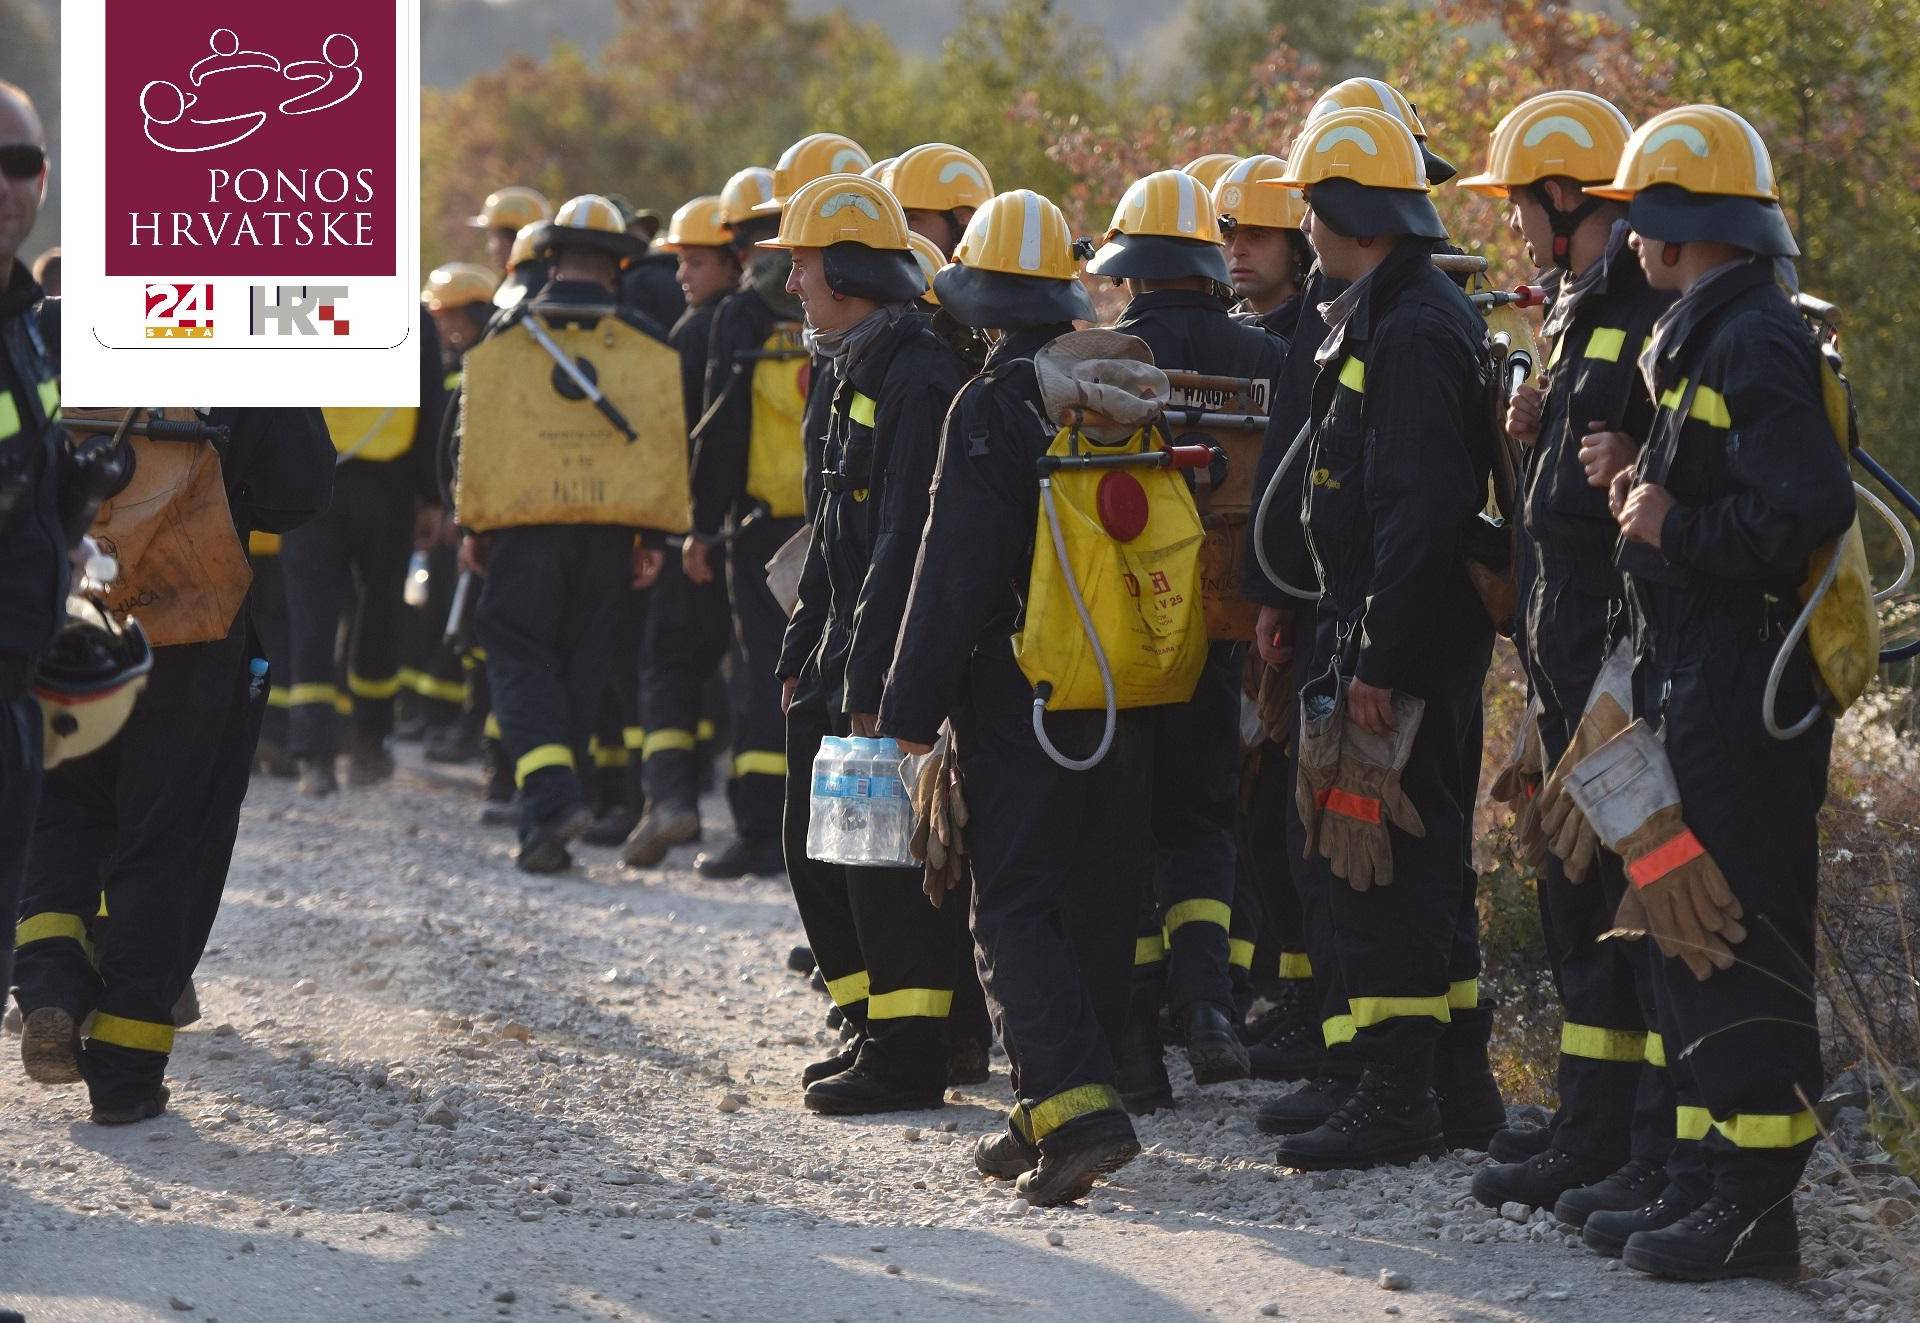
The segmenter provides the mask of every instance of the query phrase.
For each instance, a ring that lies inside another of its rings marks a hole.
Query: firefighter
[[[1275,156],[1255,155],[1231,163],[1214,187],[1211,198],[1225,242],[1230,282],[1241,303],[1236,312],[1284,341],[1290,340],[1300,312],[1303,292],[1314,255],[1302,229],[1306,212],[1298,194],[1273,182],[1286,170],[1286,162]]]
[[[520,798],[519,848],[513,858],[524,873],[554,873],[572,866],[568,845],[594,824],[580,774],[612,663],[613,636],[635,576],[635,527],[605,520],[612,510],[596,502],[556,508],[553,523],[515,523],[511,517],[462,541],[462,564],[485,575],[476,625],[504,745],[512,760]],[[535,255],[553,260],[553,278],[539,294],[493,322],[487,340],[515,333],[522,319],[538,316],[543,325],[597,324],[606,316],[664,346],[667,331],[628,307],[611,312],[621,263],[639,248],[613,204],[592,193],[567,202],[534,241]],[[528,356],[539,387],[532,399],[546,401],[553,369],[543,358]],[[476,426],[500,423],[462,409],[462,466],[468,463],[465,434]],[[472,497],[462,496],[462,524],[475,528]],[[468,358],[467,400],[474,400],[474,359]],[[532,327],[526,341],[539,342]]]
[[[468,227],[484,231],[488,260],[495,270],[506,273],[511,269],[510,257],[516,236],[526,226],[545,223],[553,214],[547,198],[532,188],[515,185],[505,187],[488,195],[480,213],[469,219]]]
[[[1316,655],[1328,669],[1301,679],[1299,795],[1315,857],[1324,863],[1327,912],[1348,1010],[1326,1030],[1328,1043],[1348,1042],[1364,1073],[1319,1125],[1281,1141],[1280,1164],[1313,1170],[1408,1162],[1443,1150],[1443,1121],[1434,1099],[1436,1046],[1455,1013],[1477,1009],[1478,944],[1469,828],[1478,779],[1482,682],[1491,652],[1492,624],[1470,580],[1458,545],[1487,498],[1494,391],[1482,320],[1461,291],[1428,260],[1446,232],[1432,206],[1419,142],[1400,119],[1374,109],[1342,110],[1311,120],[1290,152],[1286,185],[1305,190],[1314,250],[1330,275],[1354,282],[1324,313],[1330,333],[1316,355],[1307,497],[1301,514],[1321,577]]]
[[[176,1025],[175,1013],[214,923],[235,842],[271,671],[246,614],[246,537],[256,527],[284,533],[327,506],[334,476],[334,455],[320,411],[308,409],[212,409],[204,421],[230,429],[226,440],[139,442],[128,509],[104,508],[93,531],[110,542],[124,523],[155,516],[167,492],[224,491],[225,502],[179,501],[139,560],[125,564],[107,600],[134,603],[155,650],[147,687],[116,739],[49,772],[34,830],[20,924],[15,991],[24,1020],[21,1055],[29,1077],[46,1085],[86,1081],[95,1124],[126,1124],[157,1116],[169,1099],[164,1079]]]
[[[1211,192],[1239,158],[1235,154],[1226,152],[1213,152],[1197,157],[1180,167],[1181,172],[1199,180],[1203,188]]]
[[[335,766],[342,712],[350,726],[348,785],[359,787],[377,785],[391,777],[395,764],[385,742],[392,731],[395,699],[401,690],[405,576],[412,552],[431,548],[439,538],[443,513],[434,445],[444,406],[444,370],[438,338],[430,319],[422,319],[420,343],[420,407],[329,409],[326,420],[338,452],[335,499],[321,518],[304,525],[283,541],[281,559],[288,610],[290,654],[288,748],[299,767],[299,790],[310,797],[327,797],[338,789]],[[342,611],[349,616],[345,655],[345,694],[335,682]]]
[[[1656,939],[1658,1020],[1677,1103],[1675,1147],[1665,1191],[1636,1211],[1591,1213],[1585,1224],[1586,1243],[1653,1275],[1692,1280],[1737,1276],[1797,1277],[1801,1271],[1793,1196],[1818,1134],[1807,1100],[1821,1096],[1822,1068],[1814,983],[1818,809],[1824,796],[1833,722],[1814,704],[1815,677],[1804,640],[1792,646],[1775,694],[1766,681],[1795,615],[1810,556],[1849,529],[1856,499],[1823,395],[1825,366],[1775,274],[1798,250],[1779,205],[1777,180],[1764,142],[1741,116],[1714,105],[1672,109],[1642,124],[1624,148],[1615,180],[1590,192],[1629,204],[1628,221],[1647,282],[1679,297],[1657,321],[1639,366],[1658,408],[1634,466],[1616,476],[1609,494],[1622,536],[1617,560],[1628,577],[1636,631],[1635,711],[1659,730],[1685,824],[1679,834],[1657,832],[1658,848],[1623,846],[1633,906],[1622,909],[1622,925],[1648,927]],[[1721,925],[1723,951],[1628,909],[1654,914],[1673,887],[1683,901],[1713,894],[1703,869],[1730,891],[1732,920],[1745,916],[1745,940]],[[1778,725],[1809,713],[1800,733],[1768,731],[1766,703]]]
[[[1242,660],[1237,644],[1224,640],[1213,645],[1205,674],[1190,701],[1152,710],[1153,821],[1157,918],[1146,923],[1146,943],[1164,931],[1165,960],[1143,962],[1134,1037],[1123,1051],[1123,1090],[1135,1111],[1151,1111],[1172,1101],[1158,1039],[1159,1003],[1163,995],[1199,1085],[1247,1077],[1247,1051],[1236,1033],[1229,936],[1235,865],[1234,823],[1239,780],[1239,700]],[[1261,328],[1236,322],[1215,289],[1229,283],[1219,230],[1208,192],[1194,175],[1164,170],[1135,182],[1117,207],[1104,244],[1087,265],[1089,274],[1127,282],[1130,299],[1114,327],[1147,342],[1159,367],[1270,383],[1279,367],[1282,345]]]
[[[1007,1132],[981,1140],[975,1162],[984,1173],[1016,1181],[1020,1194],[1038,1206],[1072,1202],[1138,1153],[1138,1142],[1117,1089],[1108,1041],[1124,1027],[1135,923],[1146,889],[1137,807],[1144,791],[1133,739],[1138,713],[1122,713],[1108,757],[1086,772],[1068,770],[1042,752],[1032,731],[1034,689],[1015,661],[1012,644],[1031,567],[1039,505],[1035,465],[1055,439],[1042,408],[1032,355],[1091,314],[1065,218],[1046,198],[1021,190],[999,195],[981,207],[936,283],[941,305],[967,325],[997,333],[986,370],[963,388],[946,420],[924,542],[880,712],[879,729],[913,752],[926,753],[949,720],[971,811],[968,839],[975,889],[972,923],[979,965],[1011,1067],[1016,1103]],[[1103,713],[1070,711],[1047,718],[1054,739],[1075,749],[1095,747]]]
[[[680,545],[665,547],[642,648],[642,774],[646,807],[643,816],[621,848],[624,861],[634,867],[656,867],[674,845],[699,840],[701,830],[696,769],[702,692],[727,652],[731,633],[725,588],[719,576],[697,585],[682,572]],[[683,408],[690,437],[701,415],[712,325],[719,303],[738,285],[743,266],[732,244],[729,219],[745,221],[753,206],[771,196],[771,171],[759,166],[736,174],[721,195],[694,198],[674,213],[661,243],[678,257],[677,275],[687,309],[670,331],[670,342],[680,359]]]
[[[672,327],[686,310],[686,300],[678,279],[678,256],[672,249],[655,240],[660,228],[657,214],[621,204],[621,210],[629,217],[628,232],[648,247],[645,252],[627,263],[621,275],[620,296],[622,301],[638,309],[659,325]]]
[[[929,906],[913,869],[841,867],[808,858],[806,836],[813,763],[825,735],[872,737],[926,515],[942,420],[967,373],[961,360],[934,335],[916,306],[926,280],[911,249],[906,216],[887,189],[864,177],[835,173],[794,193],[782,213],[780,233],[763,246],[793,254],[789,288],[802,302],[815,351],[836,361],[835,393],[822,450],[822,488],[800,585],[800,600],[783,642],[780,672],[787,725],[786,868],[817,965],[841,1009],[864,1031],[848,1051],[808,1072],[805,1106],[827,1114],[861,1114],[939,1106],[948,1082],[948,1023],[957,985],[956,933],[964,930],[964,906]]]
[[[737,834],[726,849],[698,855],[695,866],[704,877],[735,878],[748,874],[777,875],[782,869],[781,818],[786,761],[777,671],[786,618],[766,584],[763,566],[800,528],[808,506],[807,455],[800,422],[807,411],[810,356],[801,343],[802,308],[785,287],[791,261],[785,249],[757,250],[753,245],[776,234],[780,210],[799,187],[825,174],[862,171],[871,164],[867,152],[841,134],[815,133],[787,148],[774,168],[771,195],[731,229],[733,244],[747,266],[739,289],[722,301],[714,315],[701,421],[693,458],[693,530],[682,548],[684,572],[700,586],[716,578],[712,549],[724,541],[736,653],[730,696],[732,766],[728,789]]]
[[[913,147],[896,158],[878,179],[903,207],[911,230],[930,239],[943,254],[950,255],[975,211],[994,194],[991,178],[979,159],[961,148],[944,143],[931,143]]]
[[[1535,701],[1530,711],[1545,767],[1554,767],[1568,749],[1607,651],[1609,626],[1625,612],[1625,589],[1611,556],[1618,532],[1605,498],[1615,472],[1632,464],[1654,409],[1639,375],[1635,352],[1673,296],[1649,286],[1629,245],[1624,205],[1591,196],[1590,187],[1610,182],[1632,128],[1616,107],[1591,93],[1547,92],[1523,102],[1495,127],[1485,173],[1458,181],[1461,187],[1506,201],[1510,227],[1523,238],[1534,262],[1557,273],[1557,288],[1543,330],[1554,342],[1546,388],[1520,387],[1509,409],[1508,431],[1525,449],[1517,592],[1523,618],[1516,635]],[[1664,1189],[1673,1112],[1661,1069],[1646,1062],[1653,970],[1643,947],[1599,939],[1610,929],[1627,882],[1614,855],[1599,854],[1577,885],[1556,855],[1544,854],[1537,887],[1549,959],[1564,1009],[1554,1118],[1550,1146],[1526,1160],[1481,1168],[1472,1182],[1476,1199],[1496,1209],[1509,1202],[1548,1208],[1576,1227],[1593,1211],[1634,1209]]]

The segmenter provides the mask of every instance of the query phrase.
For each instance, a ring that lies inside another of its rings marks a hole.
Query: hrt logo
[[[347,297],[348,287],[341,285],[310,286],[252,286],[249,333],[256,336],[312,336],[323,335],[344,336],[350,334],[350,322],[341,312],[340,305]]]
[[[147,284],[145,295],[145,339],[201,339],[213,337],[214,287],[210,284],[156,284]]]

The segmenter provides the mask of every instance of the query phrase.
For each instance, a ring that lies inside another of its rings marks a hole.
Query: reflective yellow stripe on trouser
[[[575,759],[571,749],[564,745],[550,744],[537,747],[518,759],[515,766],[516,784],[523,786],[528,778],[535,772],[549,768],[560,767],[570,770],[575,769]]]
[[[161,1054],[171,1053],[176,1029],[170,1024],[134,1020],[99,1012],[94,1018],[88,1036],[92,1042]]]
[[[310,682],[291,685],[286,691],[288,706],[325,705],[336,705],[342,696],[335,684]]]
[[[1305,952],[1282,952],[1279,958],[1278,976],[1282,979],[1293,980],[1310,980],[1313,974],[1311,960]]]
[[[1818,1135],[1818,1127],[1814,1114],[1807,1110],[1789,1114],[1736,1114],[1725,1120],[1714,1119],[1705,1107],[1683,1105],[1676,1108],[1676,1139],[1701,1141],[1714,1131],[1736,1146],[1745,1149],[1786,1149],[1808,1142]]]
[[[868,999],[870,982],[868,970],[861,971],[826,981],[826,988],[830,999],[843,1010]]]
[[[736,779],[750,775],[764,775],[784,777],[787,769],[785,753],[777,751],[757,751],[752,750],[735,754],[732,775]]]
[[[1323,1022],[1323,1039],[1328,1048],[1352,1041],[1358,1031],[1396,1018],[1427,1017],[1445,1024],[1451,1022],[1453,1011],[1477,1009],[1479,1000],[1478,978],[1453,982],[1445,995],[1423,997],[1411,996],[1349,997],[1349,1014],[1330,1017]]]
[[[1255,943],[1244,939],[1229,938],[1229,967],[1251,971],[1255,952]]]
[[[627,749],[622,746],[609,747],[601,742],[596,736],[589,740],[589,752],[596,768],[602,769],[624,767],[628,765],[629,757]]]
[[[72,940],[78,944],[90,964],[94,962],[94,954],[84,919],[79,914],[44,912],[29,916],[19,922],[16,929],[16,950],[32,943],[60,939]]]
[[[869,993],[867,1014],[869,1021],[914,1017],[945,1019],[949,1016],[954,995],[952,991],[923,988],[906,988],[878,994]]]
[[[1165,956],[1165,941],[1163,935],[1158,933],[1137,938],[1134,959],[1135,967],[1161,962]]]
[[[368,678],[350,672],[348,676],[348,687],[352,696],[371,701],[389,700],[397,696],[404,684],[399,674],[383,679]]]
[[[465,682],[446,680],[415,669],[404,668],[400,673],[404,684],[421,697],[454,704],[464,703],[468,690]]]
[[[1186,924],[1198,922],[1211,923],[1224,930],[1230,927],[1231,919],[1231,906],[1216,900],[1196,899],[1178,902],[1168,908],[1164,923],[1165,930],[1169,937]]]
[[[1561,1050],[1562,1055],[1591,1060],[1637,1064],[1644,1062],[1647,1052],[1646,1033],[1638,1031],[1618,1030],[1567,1022],[1562,1027]]]
[[[1032,1139],[1037,1143],[1066,1124],[1083,1116],[1103,1111],[1123,1110],[1123,1103],[1117,1091],[1109,1085],[1084,1085],[1064,1091],[1026,1108],[1026,1118]]]

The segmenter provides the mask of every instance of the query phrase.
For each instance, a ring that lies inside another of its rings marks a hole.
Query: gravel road
[[[1148,1152],[1079,1210],[1035,1211],[971,1169],[972,1140],[998,1125],[1009,1102],[1001,1061],[992,1086],[956,1092],[942,1110],[862,1122],[817,1120],[799,1108],[798,1071],[827,1045],[822,1000],[783,965],[799,931],[783,881],[711,884],[692,874],[690,850],[643,878],[596,850],[568,878],[526,878],[511,867],[508,834],[473,827],[477,782],[418,764],[410,750],[394,785],[313,806],[280,781],[254,785],[223,913],[198,981],[206,1018],[178,1040],[170,1114],[120,1131],[86,1124],[83,1092],[40,1089],[0,1062],[0,1297],[38,1323],[468,1319],[1061,1319],[1546,1320],[1753,1323],[1831,1315],[1810,1292],[1744,1283],[1704,1288],[1650,1282],[1573,1246],[1548,1222],[1492,1218],[1466,1196],[1472,1160],[1455,1157],[1403,1171],[1312,1177],[1280,1172],[1249,1118],[1266,1085],[1197,1092],[1177,1073],[1182,1107],[1140,1125]]]

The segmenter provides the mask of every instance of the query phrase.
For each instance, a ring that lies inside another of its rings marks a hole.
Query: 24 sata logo
[[[147,339],[211,339],[214,333],[214,287],[210,284],[163,284],[149,283],[145,292],[145,335]]]
[[[108,276],[146,276],[170,280],[226,276],[301,280],[396,275],[397,144],[393,130],[398,88],[393,6],[383,0],[330,0],[324,5],[247,3],[243,0],[109,0],[106,9],[106,267]]]

